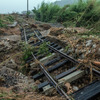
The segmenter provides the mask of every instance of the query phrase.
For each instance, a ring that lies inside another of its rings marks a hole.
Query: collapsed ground
[[[38,91],[36,85],[29,74],[30,72],[29,73],[25,73],[26,70],[23,69],[25,68],[27,69],[27,64],[23,64],[22,56],[23,54],[21,48],[21,39],[20,35],[21,33],[20,29],[22,28],[22,24],[26,27],[33,29],[37,29],[45,36],[52,40],[57,42],[65,48],[65,51],[70,53],[70,57],[71,56],[78,60],[83,64],[83,63],[87,66],[95,67],[98,70],[100,70],[98,67],[100,66],[100,37],[96,35],[89,35],[88,37],[87,33],[89,30],[82,27],[81,28],[75,27],[70,27],[64,28],[62,25],[58,24],[54,24],[38,22],[31,19],[27,20],[23,20],[23,18],[18,16],[17,19],[18,23],[16,27],[10,28],[12,27],[8,27],[8,29],[2,28],[0,30],[0,99],[5,99],[13,100],[11,99],[20,100],[24,99],[27,100],[38,100],[42,99],[51,100],[61,100],[63,99],[56,96],[49,97],[38,93]]]

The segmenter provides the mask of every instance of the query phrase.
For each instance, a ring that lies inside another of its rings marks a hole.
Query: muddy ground
[[[100,68],[100,37],[98,36],[91,35],[89,36],[82,34],[90,31],[87,29],[82,27],[80,28],[73,27],[65,28],[60,24],[55,24],[38,22],[31,19],[27,20],[27,21],[20,17],[20,19],[18,16],[17,22],[18,20],[18,25],[13,28],[10,28],[10,27],[7,29],[4,28],[0,29],[0,100],[23,100],[21,99],[30,100],[63,100],[63,98],[56,96],[48,97],[50,96],[45,96],[41,94],[38,93],[36,85],[29,75],[24,74],[22,68],[27,65],[23,65],[22,57],[21,40],[21,35],[20,37],[21,32],[20,29],[22,28],[22,24],[26,27],[32,28],[32,30],[34,29],[38,29],[43,35],[56,42],[57,42],[65,48],[65,52],[69,52],[70,56],[71,56],[83,63],[87,66],[91,66],[99,70],[98,65]]]

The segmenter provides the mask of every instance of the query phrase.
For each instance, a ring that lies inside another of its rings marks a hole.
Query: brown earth
[[[20,35],[21,31],[20,33],[20,28],[18,27],[14,27],[16,28],[7,28],[9,29],[1,28],[0,30],[0,34],[3,35],[3,34],[10,35]]]
[[[44,96],[40,94],[37,94],[37,92],[34,92],[34,87],[32,90],[31,88],[29,92],[23,92],[17,93],[17,94],[12,91],[12,87],[8,88],[0,87],[0,99],[5,99],[3,100],[8,99],[6,100],[10,99],[8,100],[14,100],[12,99],[17,100],[24,100],[22,99],[27,100],[66,100],[63,98],[55,96],[53,97]]]
[[[13,28],[4,28],[0,29],[0,61],[0,100],[4,99],[7,100],[5,99],[13,100],[11,99],[18,100],[23,100],[21,99],[30,100],[65,100],[59,96],[45,96],[41,94],[40,94],[36,91],[35,93],[35,84],[31,79],[30,81],[30,77],[26,77],[28,76],[22,74],[22,70],[20,69],[24,68],[22,67],[27,65],[22,65],[22,60],[21,62],[22,54],[20,46],[20,39],[21,41],[20,32],[20,26],[18,25],[17,27]],[[37,25],[31,23],[33,22],[29,23],[28,24],[33,28],[37,28],[37,26],[41,29],[39,30],[48,30],[52,26],[44,24],[39,26]],[[26,21],[25,24],[27,24],[28,23]]]
[[[78,28],[62,28],[64,29],[60,28],[62,29],[58,28],[51,28],[50,32],[48,36],[48,38],[51,38],[49,39],[54,40],[61,44],[62,46],[67,48],[67,46],[69,50],[67,51],[71,51],[71,55],[69,56],[74,56],[75,58],[76,59],[80,61],[81,61],[89,66],[90,65],[94,63],[91,62],[96,61],[100,61],[100,38],[98,36],[94,36],[90,35],[91,36],[86,36],[82,33],[84,33],[88,32],[88,30],[84,28],[80,28],[76,27]],[[96,67],[94,65],[92,66]],[[85,63],[84,61],[85,59]],[[79,34],[81,35],[78,35]]]
[[[28,77],[23,79],[25,81],[27,80],[24,85],[24,82],[20,83],[18,80],[19,84],[20,85],[13,85],[8,88],[4,87],[4,86],[0,84],[3,87],[0,87],[0,100],[5,99],[23,100],[21,99],[30,100],[65,100],[59,96],[45,96],[41,94],[36,91],[35,84],[30,87],[26,86],[29,85],[30,85],[34,83],[33,81],[30,81],[30,77],[27,76],[22,74],[23,73],[19,70],[23,68],[21,60],[22,54],[20,47],[19,41],[21,40],[20,36],[19,36],[21,32],[20,31],[20,25],[18,25],[18,26],[14,28],[10,28],[6,29],[4,28],[0,29],[1,40],[0,41],[0,69],[2,73],[2,70],[8,70],[8,72],[19,73],[14,75],[11,73],[7,73],[7,76],[11,77],[12,76],[18,76],[19,80],[23,76]],[[51,25],[45,24],[39,25],[41,24],[33,24],[33,20],[24,20],[24,25],[27,24],[32,28],[38,29],[43,32],[41,33],[46,36],[48,32],[48,38],[49,38],[54,41],[59,43],[61,46],[65,47],[66,51],[65,49],[66,52],[71,52],[68,54],[83,63],[89,66],[89,65],[95,67],[94,65],[91,65],[93,61],[97,61],[100,62],[100,40],[99,38],[94,36],[86,37],[78,36],[78,34],[84,33],[88,31],[88,30],[82,27],[81,28],[75,27],[63,28],[51,27]],[[5,80],[6,78],[1,77],[2,75],[0,77],[0,83],[5,82],[6,84]],[[66,87],[68,88],[71,86],[68,84],[66,84]],[[31,82],[30,83],[26,84],[27,82]],[[9,80],[7,84],[9,85]],[[69,93],[71,92],[73,91],[69,91]],[[1,68],[5,67],[4,68],[4,69]],[[26,87],[23,86],[25,85]]]

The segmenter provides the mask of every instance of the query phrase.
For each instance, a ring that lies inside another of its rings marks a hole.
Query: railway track
[[[96,100],[92,98],[94,98],[100,94],[100,79],[99,81],[100,76],[100,72],[93,68],[93,81],[94,82],[90,83],[89,75],[90,73],[89,69],[91,69],[88,67],[84,69],[83,66],[80,66],[80,63],[76,60],[69,56],[68,57],[68,52],[63,52],[64,50],[64,48],[57,43],[51,41],[47,38],[42,36],[42,34],[37,30],[32,31],[34,32],[27,32],[26,33],[25,28],[22,32],[21,36],[24,41],[28,44],[29,44],[33,46],[37,46],[39,47],[42,43],[46,42],[47,43],[48,51],[52,54],[48,56],[46,54],[42,55],[43,54],[38,54],[38,51],[32,52],[32,56],[27,59],[27,63],[29,63],[31,67],[35,65],[35,62],[38,62],[38,65],[41,70],[37,71],[32,73],[32,77],[36,82],[37,80],[41,83],[38,84],[38,89],[40,92],[47,93],[49,89],[50,90],[51,90],[55,88],[58,93],[62,96],[69,100],[74,100],[72,99],[79,100]],[[76,88],[75,87],[77,88],[75,90],[74,88],[72,92],[68,93],[68,91],[70,91],[66,85],[66,83],[70,83],[72,87]],[[31,40],[33,41],[29,41],[30,37],[32,37],[36,38],[37,41]]]

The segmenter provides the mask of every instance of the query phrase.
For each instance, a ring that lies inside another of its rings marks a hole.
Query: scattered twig
[[[100,62],[98,61],[94,61],[91,63],[97,66],[100,67]]]
[[[91,68],[90,66],[90,83],[92,83],[93,79],[93,69],[92,71],[93,67],[91,63],[90,61]]]

